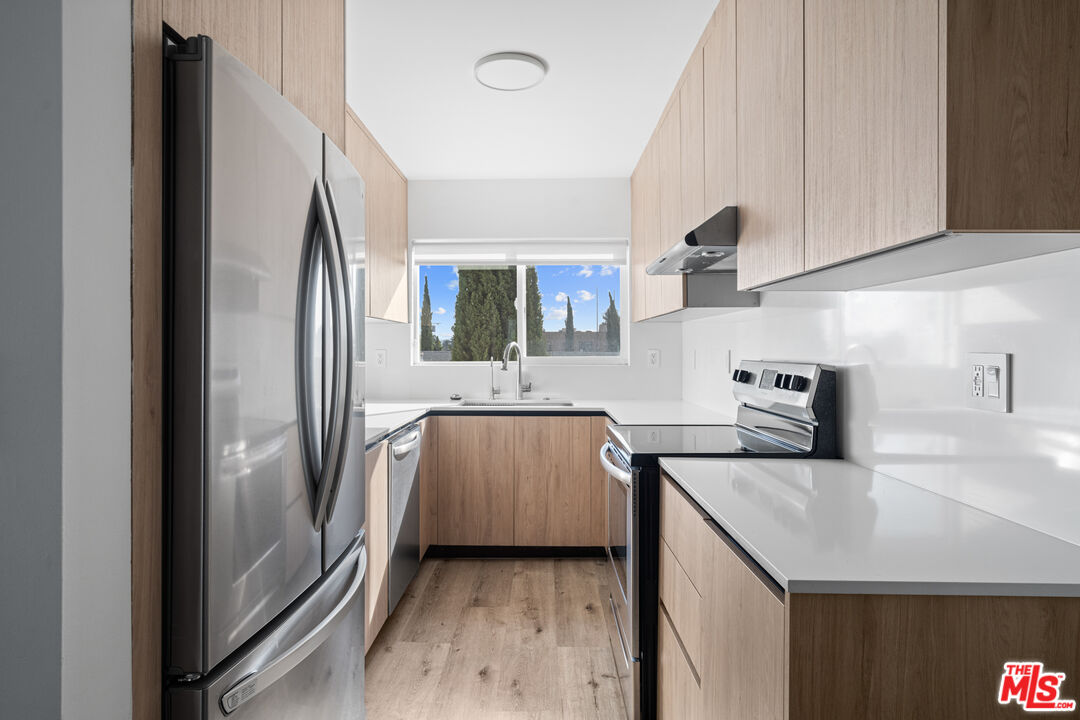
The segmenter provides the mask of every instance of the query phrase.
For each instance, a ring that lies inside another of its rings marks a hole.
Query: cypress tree
[[[547,354],[546,341],[543,326],[542,296],[539,290],[537,268],[529,265],[526,269],[526,321],[527,353],[532,356],[542,356]]]
[[[607,325],[607,334],[606,339],[607,349],[612,352],[620,352],[621,337],[620,318],[611,292],[609,290],[609,305],[603,316],[604,321]]]
[[[566,349],[568,352],[574,350],[574,334],[575,332],[573,316],[573,311],[570,299],[567,296],[566,305],[566,309],[567,311],[565,325]]]
[[[459,270],[459,286],[455,306],[451,359],[457,361],[486,361],[489,357],[500,355],[506,343],[516,337],[516,310],[513,302],[516,292],[516,270],[511,268]]]
[[[431,304],[428,283],[428,278],[425,274],[422,308],[420,320],[420,351],[427,351],[435,350],[435,340]]]

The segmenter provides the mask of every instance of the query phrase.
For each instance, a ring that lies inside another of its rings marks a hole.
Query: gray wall
[[[63,0],[63,273],[62,632],[61,713],[66,720],[131,717],[130,483],[131,331],[130,319],[131,175],[131,0]]]
[[[0,469],[0,700],[5,718],[52,718],[60,716],[61,600],[61,296],[62,219],[57,203],[62,191],[61,125],[61,0],[12,0],[5,2],[0,30],[0,244]]]
[[[5,2],[0,27],[0,351],[0,716],[16,718],[131,718],[130,647],[130,73],[131,13],[129,0],[12,0]]]

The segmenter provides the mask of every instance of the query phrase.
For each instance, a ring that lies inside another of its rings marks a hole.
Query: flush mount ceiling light
[[[486,56],[477,61],[474,68],[475,77],[481,84],[489,88],[502,91],[518,91],[533,87],[542,82],[549,68],[544,60],[534,55],[518,52],[501,52]]]

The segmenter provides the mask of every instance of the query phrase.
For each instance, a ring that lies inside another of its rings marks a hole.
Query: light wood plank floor
[[[478,720],[487,718],[544,720],[557,718],[625,720],[606,623],[607,596],[604,559],[427,559],[365,659],[367,720]]]

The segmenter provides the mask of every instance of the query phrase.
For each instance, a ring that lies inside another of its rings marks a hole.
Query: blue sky
[[[567,297],[571,300],[574,311],[575,327],[584,330],[596,330],[598,312],[601,319],[608,305],[608,292],[612,293],[618,308],[620,304],[619,281],[619,268],[612,266],[590,265],[539,265],[537,269],[544,313],[544,329],[550,331],[565,328],[565,310]],[[454,306],[457,290],[456,266],[421,265],[420,269],[419,298],[422,304],[424,278],[427,277],[436,336],[444,340],[451,339],[454,319]]]

